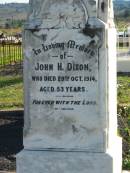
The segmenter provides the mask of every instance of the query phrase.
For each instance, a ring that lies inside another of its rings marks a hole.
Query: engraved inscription
[[[90,95],[92,89],[96,93],[98,86],[98,77],[97,73],[98,67],[98,47],[94,49],[88,43],[88,46],[84,44],[79,45],[76,41],[72,40],[68,40],[67,42],[58,42],[47,44],[43,44],[38,48],[32,49],[33,54],[35,57],[35,61],[32,66],[34,75],[31,76],[32,85],[36,90],[36,96],[33,95],[31,102],[31,104],[37,106],[42,105],[40,106],[46,107],[46,105],[51,107],[51,109],[58,110],[64,110],[64,111],[77,109],[78,106],[86,106],[92,107],[97,106],[98,102],[98,98],[96,94],[94,95]],[[44,55],[49,56],[48,60],[44,61]],[[76,54],[72,54],[72,50],[76,52]],[[60,49],[60,54],[53,52],[58,52]],[[85,93],[86,97],[83,96]]]

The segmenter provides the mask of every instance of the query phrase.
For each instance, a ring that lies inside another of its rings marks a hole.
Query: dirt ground
[[[16,157],[15,159],[16,154],[22,150],[23,146],[22,136],[23,136],[22,132],[23,124],[23,111],[21,110],[19,111],[12,111],[8,112],[4,111],[0,111],[0,171],[15,171],[16,169]]]
[[[11,155],[12,156],[6,156],[0,157],[0,171],[15,171],[16,169],[16,161],[15,156]]]
[[[22,150],[23,146],[23,128],[23,110],[18,110],[20,111],[13,110],[15,111],[0,111],[0,172],[3,171],[15,171],[16,169],[16,154]],[[22,75],[23,71],[23,66],[22,62],[20,63],[16,63],[9,65],[4,66],[6,67],[0,68],[0,76],[11,75]]]
[[[23,73],[23,62],[19,62],[21,63],[16,63],[9,65],[3,66],[5,67],[0,67],[0,76],[13,75],[13,76],[16,75],[22,75]]]

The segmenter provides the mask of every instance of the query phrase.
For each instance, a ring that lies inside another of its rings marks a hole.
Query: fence
[[[125,32],[119,32],[117,35],[117,70],[118,72],[129,73],[130,71],[130,34]]]
[[[21,38],[19,38],[12,36],[8,36],[10,37],[0,38],[0,67],[3,67],[7,65],[12,65],[17,63],[21,63],[23,59],[22,46],[22,42]]]
[[[119,35],[118,33],[117,38],[117,57],[120,57],[118,58],[123,57],[130,57],[130,35],[129,34],[125,35],[127,34],[121,34]]]

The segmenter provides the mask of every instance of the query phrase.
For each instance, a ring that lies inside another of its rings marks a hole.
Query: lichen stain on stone
[[[73,134],[80,132],[79,131],[79,130],[73,123],[72,128]]]
[[[30,30],[32,33],[40,31],[40,28],[37,26],[34,27],[36,28],[31,28]]]
[[[54,35],[51,39],[51,41],[54,41],[59,35],[61,31],[60,31]]]
[[[57,138],[59,138],[63,136],[65,134],[70,133],[72,125],[73,124],[75,124],[76,120],[74,119],[75,118],[62,116],[56,120],[54,119],[56,118],[51,118],[47,120],[44,121],[46,121],[45,130],[44,128],[45,132],[46,133],[50,136]]]
[[[45,41],[47,40],[47,34],[43,34],[41,35],[44,42]]]
[[[101,9],[103,13],[105,10],[105,2],[102,2],[101,5]]]
[[[88,1],[91,6],[95,6],[96,5],[96,1],[94,0],[88,0]]]
[[[88,23],[85,27],[84,29],[83,27],[82,33],[87,36],[91,36],[89,37],[94,38],[95,35],[97,35],[97,32],[101,32],[101,28],[91,28],[91,27]]]
[[[91,128],[91,129],[86,127],[82,125],[80,125],[80,128],[86,131],[87,134],[96,133],[98,132],[98,129],[96,128]]]
[[[42,19],[42,22],[40,23],[40,27],[45,28],[52,28],[54,29],[67,27],[68,28],[79,28],[80,23],[82,23],[82,25],[84,25],[87,17],[85,12],[86,6],[85,9],[83,5],[80,1],[70,0],[66,0],[48,1],[42,0],[41,2],[40,0],[41,5],[37,7],[37,4],[34,0],[33,4],[34,8],[31,12],[29,17],[30,19],[35,18]],[[83,21],[80,20],[82,17]],[[36,30],[36,27],[35,28]]]

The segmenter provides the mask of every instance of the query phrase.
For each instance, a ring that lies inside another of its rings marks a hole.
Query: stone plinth
[[[120,172],[121,173],[121,167],[118,165],[121,164],[121,160],[119,156],[121,155],[120,151],[122,150],[116,146],[121,146],[121,141],[118,139],[113,147],[113,150],[109,151],[105,153],[96,153],[80,152],[69,151],[69,152],[58,150],[34,151],[25,150],[21,152],[21,153],[17,155],[17,173],[44,173],[42,172],[49,173],[61,173],[59,172],[68,173],[80,173],[78,172],[85,173],[116,173]]]

